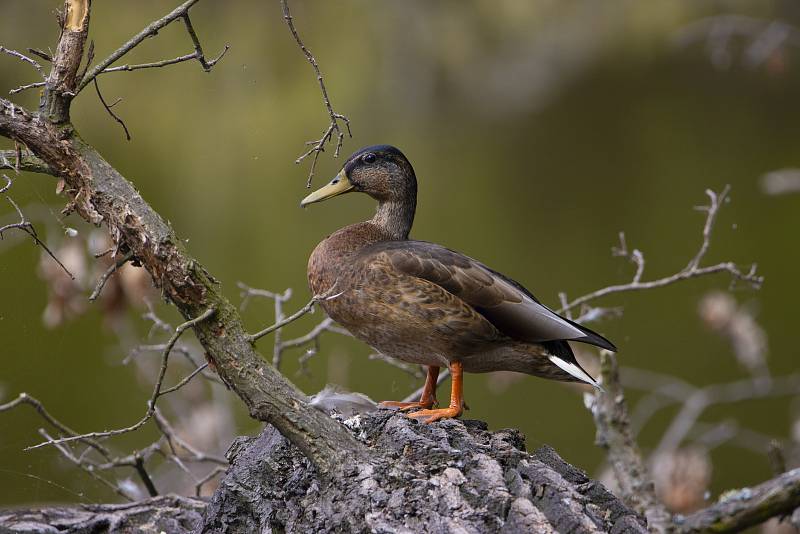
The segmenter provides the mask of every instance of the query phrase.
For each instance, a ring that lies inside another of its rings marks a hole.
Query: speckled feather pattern
[[[385,355],[411,363],[445,366],[451,361],[462,361],[465,372],[516,371],[558,380],[575,381],[573,377],[552,364],[547,358],[548,352],[542,344],[513,340],[457,294],[469,293],[472,301],[484,306],[519,302],[519,295],[490,275],[473,260],[444,248],[438,257],[432,257],[432,249],[417,257],[409,245],[412,241],[392,241],[371,221],[345,227],[319,243],[309,259],[308,276],[311,292],[316,295],[339,294],[336,298],[320,303],[328,315],[358,338]]]

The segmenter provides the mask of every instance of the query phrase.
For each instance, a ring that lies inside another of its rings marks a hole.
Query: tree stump
[[[590,479],[584,472],[563,461],[552,448],[546,446],[528,454],[523,435],[513,428],[489,432],[485,423],[472,420],[445,420],[427,426],[388,409],[371,413],[347,418],[335,416],[362,442],[367,445],[377,459],[345,467],[333,478],[320,477],[308,459],[272,426],[267,426],[258,437],[237,437],[226,455],[232,464],[209,503],[193,498],[164,496],[135,503],[117,505],[61,507],[0,511],[0,533],[111,532],[115,533],[262,532],[490,533],[547,532],[591,533],[602,532],[646,533],[645,522],[599,483]]]
[[[381,459],[378,464],[364,463],[331,481],[321,480],[308,460],[271,426],[255,438],[239,438],[227,453],[232,465],[211,500],[202,521],[201,532],[423,532],[432,533],[539,532],[646,532],[643,518],[635,514],[599,483],[588,478],[585,473],[563,461],[552,448],[543,447],[530,454],[525,451],[524,436],[514,428],[490,432],[482,421],[447,420],[426,426],[387,409],[341,421]]]

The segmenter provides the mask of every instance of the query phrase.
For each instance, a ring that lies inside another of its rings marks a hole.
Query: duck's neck
[[[407,240],[413,224],[416,206],[416,193],[414,190],[413,194],[404,195],[403,198],[397,198],[380,201],[375,215],[370,222],[381,230],[389,239],[396,240]]]

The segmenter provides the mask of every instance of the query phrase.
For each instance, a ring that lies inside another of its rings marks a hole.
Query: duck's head
[[[354,153],[347,159],[339,173],[326,185],[304,198],[301,203],[302,207],[350,192],[364,192],[382,204],[407,204],[415,205],[417,186],[414,170],[402,152],[393,146],[385,145],[377,145],[363,148]]]

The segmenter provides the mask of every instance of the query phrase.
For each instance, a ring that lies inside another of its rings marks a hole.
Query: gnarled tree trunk
[[[484,422],[448,420],[428,426],[389,411],[383,410],[342,420],[356,438],[374,453],[335,481],[320,475],[311,462],[271,425],[255,438],[238,438],[227,453],[232,465],[207,506],[200,500],[167,496],[132,504],[32,510],[0,513],[0,532],[57,532],[54,527],[72,527],[71,532],[232,532],[480,532],[647,532],[643,521],[599,483],[588,478],[584,472],[563,461],[552,448],[544,447],[527,454],[523,436],[514,428],[489,432]]]

